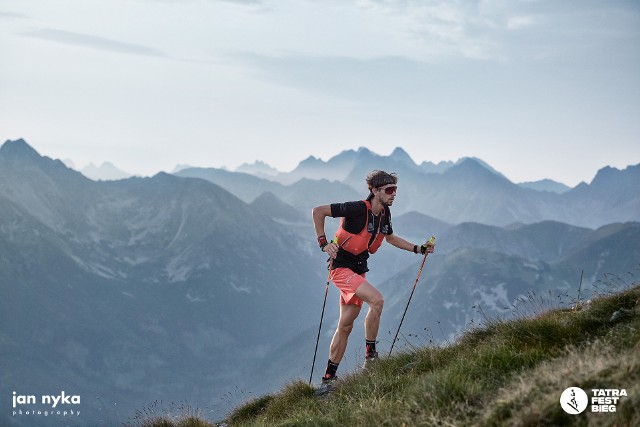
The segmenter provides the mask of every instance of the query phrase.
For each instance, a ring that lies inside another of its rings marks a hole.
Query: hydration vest
[[[334,242],[341,246],[349,237],[350,239],[341,248],[352,254],[357,255],[367,250],[371,253],[375,253],[381,245],[384,238],[388,231],[388,227],[385,220],[386,209],[381,210],[380,219],[377,231],[375,228],[375,221],[370,202],[368,200],[364,200],[367,210],[366,216],[367,218],[364,228],[357,234],[350,233],[344,229],[344,225],[345,217],[341,218],[340,226],[336,232]],[[376,236],[370,246],[368,245],[374,232]]]

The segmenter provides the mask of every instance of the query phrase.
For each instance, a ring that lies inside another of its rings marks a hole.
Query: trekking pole
[[[329,262],[328,270],[329,270],[325,289],[324,300],[321,315],[320,321],[314,353],[310,376],[309,380],[309,384],[311,387],[313,372],[314,369],[319,341],[325,309],[328,292],[331,275],[333,261],[330,257]],[[345,244],[351,237],[348,237],[339,247]]]
[[[415,281],[408,301],[396,333],[388,356],[391,356],[393,348],[397,339],[398,335],[406,314],[413,295],[417,284],[423,269],[427,257],[429,252],[426,250],[418,273]],[[435,241],[435,236],[433,236],[429,239],[429,243],[433,244]]]
[[[325,289],[324,300],[321,315],[317,338],[311,370],[309,381],[309,385],[311,385],[312,381],[313,372],[315,364],[317,352],[322,325],[328,292],[331,274],[331,269],[333,260],[331,260],[328,267],[329,272],[328,275]]]

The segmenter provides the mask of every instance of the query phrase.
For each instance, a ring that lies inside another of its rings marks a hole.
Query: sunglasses
[[[395,192],[397,191],[397,186],[390,186],[383,189],[384,191],[387,195],[391,195]]]

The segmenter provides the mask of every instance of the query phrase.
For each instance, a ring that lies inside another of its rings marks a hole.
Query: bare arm
[[[393,234],[386,236],[386,241],[390,244],[398,248],[409,251],[413,252],[414,248],[414,244],[409,242],[402,238]]]
[[[331,209],[330,205],[321,205],[313,208],[312,213],[313,222],[317,237],[326,236],[325,231],[325,221],[326,217],[331,216]],[[329,254],[331,258],[335,258],[337,254],[338,250],[338,244],[330,243],[322,250]],[[327,239],[328,242],[332,239]]]
[[[420,251],[420,245],[415,245],[398,236],[392,234],[386,236],[386,241],[390,244],[398,248],[412,252],[414,252],[414,248],[417,246],[418,251]],[[427,246],[429,254],[434,252],[434,246],[431,242],[427,242],[423,245]]]
[[[324,232],[325,225],[325,221],[326,217],[331,216],[331,210],[330,205],[324,205],[313,208],[312,213],[313,222],[317,237],[325,235],[325,230]]]

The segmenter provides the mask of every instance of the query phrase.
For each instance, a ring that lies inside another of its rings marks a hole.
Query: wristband
[[[418,246],[416,245],[414,245],[413,251],[416,255],[418,252]]]
[[[319,246],[320,246],[321,250],[324,250],[324,246],[325,248],[328,244],[328,242],[325,235],[322,235],[317,238]]]

